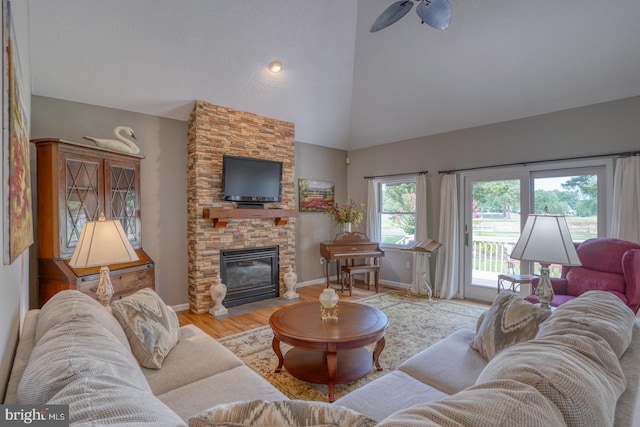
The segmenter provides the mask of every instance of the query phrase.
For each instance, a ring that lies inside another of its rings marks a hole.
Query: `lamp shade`
[[[542,264],[558,264],[570,266],[579,266],[581,263],[575,248],[564,216],[548,215],[529,215],[521,235],[512,252],[511,258],[529,261],[538,262]]]
[[[101,215],[98,221],[90,221],[85,223],[78,242],[69,264],[73,268],[83,268],[97,266],[105,266],[110,264],[134,261],[139,259],[128,239],[119,220],[105,220],[104,215]]]

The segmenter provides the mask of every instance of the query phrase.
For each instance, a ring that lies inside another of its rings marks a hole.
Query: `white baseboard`
[[[190,308],[188,303],[183,303],[185,304],[180,304],[172,306],[171,306],[176,312],[181,311],[189,310],[189,308]]]

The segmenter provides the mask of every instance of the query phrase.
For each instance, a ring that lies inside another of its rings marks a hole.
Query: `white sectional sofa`
[[[559,307],[541,323],[535,337],[505,348],[489,361],[469,345],[477,336],[475,330],[461,329],[404,362],[397,370],[375,380],[337,400],[335,404],[355,410],[380,422],[380,426],[547,426],[640,426],[640,322],[618,297],[606,292],[591,291]],[[495,302],[483,317],[488,317],[496,306]],[[482,316],[477,329],[481,328]]]
[[[40,310],[30,310],[26,316],[4,402],[26,404],[49,403],[70,404],[71,421],[88,423],[102,418],[105,424],[120,419],[114,425],[185,425],[187,418],[217,404],[255,399],[280,400],[286,397],[246,365],[230,351],[195,326],[189,325],[180,328],[180,340],[165,358],[160,369],[149,369],[141,366],[132,354],[127,337],[115,317],[94,300],[77,291],[64,291],[57,294]]]
[[[590,292],[558,308],[540,327],[535,337],[502,349],[489,362],[468,344],[481,335],[464,328],[407,360],[399,368],[341,398],[333,404],[289,400],[224,347],[194,326],[180,327],[180,339],[163,360],[160,369],[141,368],[119,322],[98,303],[76,291],[62,291],[41,309],[27,313],[4,403],[47,404],[69,404],[73,425],[189,425],[193,427],[216,425],[276,425],[423,426],[427,425],[462,426],[556,426],[631,426],[640,424],[640,323],[618,298],[603,292]],[[492,314],[490,309],[479,326]]]

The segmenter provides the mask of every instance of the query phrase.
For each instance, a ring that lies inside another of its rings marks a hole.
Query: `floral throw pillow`
[[[129,296],[113,302],[111,306],[113,314],[119,322],[125,332],[134,355],[142,366],[153,369],[160,369],[164,359],[178,342],[180,337],[179,324],[176,313],[162,301],[158,295],[151,289],[145,288]]]
[[[502,291],[496,298],[479,325],[475,338],[470,342],[470,346],[481,354],[485,359],[490,360],[501,351],[515,344],[532,339],[536,336],[539,325],[550,316],[551,312],[526,301],[517,294],[509,291]]]

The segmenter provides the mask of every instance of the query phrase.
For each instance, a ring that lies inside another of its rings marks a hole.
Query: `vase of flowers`
[[[330,218],[339,224],[342,224],[344,233],[351,232],[351,226],[357,226],[364,218],[365,203],[356,204],[353,200],[350,200],[341,206],[337,203],[329,207],[325,212]]]

